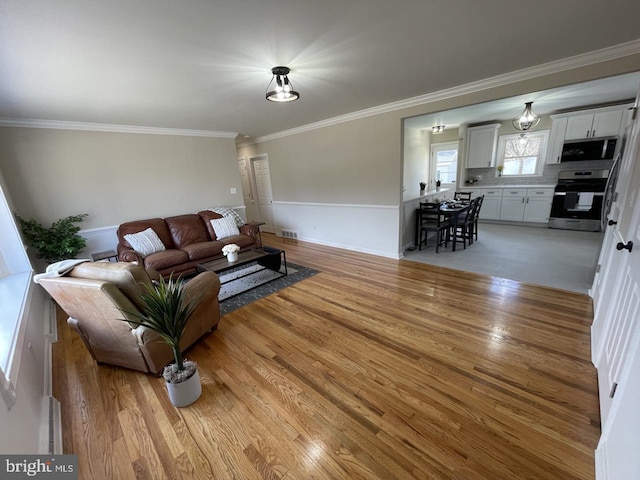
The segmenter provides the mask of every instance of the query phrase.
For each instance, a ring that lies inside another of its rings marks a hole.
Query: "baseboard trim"
[[[370,249],[353,247],[352,245],[342,244],[334,242],[329,242],[316,239],[309,237],[298,237],[297,240],[315,244],[320,245],[351,251],[368,254],[379,256],[387,258],[396,259],[396,260],[401,258],[401,254],[391,254],[387,252]],[[275,235],[281,238],[286,238],[279,234]]]

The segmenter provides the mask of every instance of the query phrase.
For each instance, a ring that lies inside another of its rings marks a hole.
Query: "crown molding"
[[[224,138],[237,138],[238,132],[228,132],[197,130],[178,129],[168,128],[122,125],[94,123],[63,121],[52,120],[30,119],[0,118],[0,126],[12,127],[35,128],[90,131],[143,134],[162,135],[189,136]]]
[[[259,143],[359,119],[456,97],[539,77],[616,59],[640,53],[640,38],[632,41],[610,47],[523,69],[427,94],[358,111],[306,125],[256,138],[253,142],[243,144],[248,145]]]

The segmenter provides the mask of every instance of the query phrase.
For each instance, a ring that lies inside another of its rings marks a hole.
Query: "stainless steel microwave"
[[[617,138],[613,137],[597,138],[585,139],[566,141],[563,146],[560,162],[584,161],[599,160],[613,160],[616,148]]]

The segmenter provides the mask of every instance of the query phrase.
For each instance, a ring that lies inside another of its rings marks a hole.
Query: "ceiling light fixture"
[[[445,128],[445,125],[437,125],[432,127],[432,131],[435,135],[436,134],[444,132]]]
[[[533,113],[531,107],[533,102],[526,102],[524,111],[520,116],[513,120],[513,126],[517,129],[521,131],[526,131],[537,126],[541,119]]]
[[[291,83],[288,78],[288,74],[290,73],[290,68],[283,66],[272,67],[272,72],[273,76],[267,88],[266,99],[273,102],[289,102],[297,100],[300,96],[299,92],[294,91]]]

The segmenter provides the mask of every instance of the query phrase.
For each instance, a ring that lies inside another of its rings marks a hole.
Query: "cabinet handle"
[[[590,131],[588,128],[586,136],[588,138],[590,135]]]
[[[526,202],[528,205],[529,201],[529,197],[528,196]]]
[[[525,203],[525,199],[526,198],[522,197],[522,203]]]

